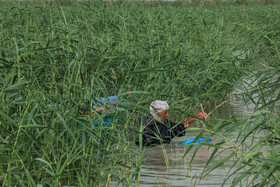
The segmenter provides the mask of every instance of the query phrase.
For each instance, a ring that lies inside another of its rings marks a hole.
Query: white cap
[[[153,117],[158,120],[161,121],[161,120],[157,115],[165,110],[168,110],[169,108],[169,106],[167,102],[166,101],[156,100],[152,102],[150,106],[150,111],[152,112],[150,112]]]

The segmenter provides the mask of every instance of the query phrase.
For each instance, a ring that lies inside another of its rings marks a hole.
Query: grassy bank
[[[132,122],[148,112],[149,103],[156,99],[167,100],[175,112],[183,114],[176,121],[182,121],[199,108],[199,102],[206,104],[211,102],[224,100],[235,87],[243,75],[250,72],[248,67],[260,59],[271,59],[266,65],[275,65],[279,59],[277,27],[277,22],[279,15],[277,6],[184,6],[176,6],[164,4],[154,7],[148,7],[144,4],[138,5],[123,3],[118,6],[107,6],[102,3],[87,3],[71,6],[35,5],[11,4],[0,7],[0,88],[1,159],[0,170],[0,184],[22,186],[39,184],[46,185],[98,185],[103,186],[113,181],[126,185],[138,180],[141,163],[141,154],[128,151],[138,137],[139,126]],[[124,102],[119,105],[121,110],[113,114],[115,121],[109,126],[94,128],[91,124],[110,114],[104,113],[89,117],[84,116],[94,112],[90,98],[106,97],[112,95],[118,95]]]

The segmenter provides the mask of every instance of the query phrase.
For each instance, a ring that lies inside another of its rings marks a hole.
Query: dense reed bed
[[[222,137],[222,141],[215,144],[218,145],[208,161],[202,174],[204,177],[216,168],[222,166],[232,159],[235,161],[230,169],[224,169],[228,176],[223,182],[230,182],[232,186],[278,186],[280,183],[280,177],[279,173],[280,167],[279,161],[280,149],[279,145],[280,141],[279,121],[280,121],[279,111],[280,97],[279,88],[280,78],[279,59],[280,55],[279,50],[280,43],[279,32],[279,13],[274,12],[270,7],[255,7],[255,11],[249,11],[247,22],[237,23],[239,29],[244,29],[245,33],[244,37],[250,38],[250,43],[255,45],[253,46],[254,54],[253,63],[247,71],[247,75],[240,82],[238,86],[242,91],[235,96],[244,99],[244,104],[254,106],[254,111],[249,118],[241,120],[237,120],[233,117],[224,121],[217,121],[216,124],[206,130],[210,134]],[[227,157],[221,158],[220,155],[228,150],[230,153]],[[221,160],[215,163],[210,164],[215,157]],[[271,10],[269,14],[264,15],[265,10]],[[238,132],[238,136],[233,132]]]
[[[113,181],[119,185],[138,184],[141,170],[142,150],[131,149],[134,145],[134,140],[139,138],[139,127],[134,120],[147,113],[149,103],[156,99],[168,100],[178,117],[177,121],[182,121],[199,109],[199,103],[207,104],[224,101],[235,87],[243,83],[240,78],[249,73],[258,81],[258,86],[246,91],[246,96],[252,99],[254,93],[259,93],[257,108],[269,107],[270,115],[256,114],[258,121],[250,120],[242,122],[219,123],[220,128],[210,123],[208,131],[215,134],[224,134],[240,127],[244,128],[239,137],[243,140],[261,129],[274,134],[273,139],[266,138],[264,142],[268,145],[273,142],[273,147],[269,147],[272,157],[266,157],[260,152],[253,154],[240,154],[233,149],[233,154],[240,162],[240,168],[257,166],[261,168],[256,176],[264,175],[261,184],[279,182],[279,164],[272,168],[263,163],[277,163],[279,149],[275,142],[279,136],[279,118],[272,110],[280,96],[278,90],[279,78],[273,76],[280,72],[278,66],[279,56],[279,18],[278,7],[268,6],[215,6],[193,7],[164,4],[154,7],[138,4],[121,3],[116,6],[109,6],[103,3],[83,2],[69,6],[57,6],[52,4],[32,5],[17,3],[1,6],[0,17],[0,122],[1,126],[0,147],[0,184],[4,186],[65,185],[80,186],[89,185],[108,185]],[[90,116],[94,110],[90,98],[105,97],[116,94],[123,102],[118,104],[119,110],[112,114],[104,113]],[[90,125],[107,115],[113,115],[114,120],[110,125],[97,128]],[[232,183],[236,184],[251,174],[244,173]],[[205,170],[206,173],[223,163],[217,163]],[[278,93],[277,97],[269,101],[264,98]],[[248,147],[240,140],[242,150],[247,151]],[[263,70],[262,64],[266,65],[266,73],[258,70]],[[251,72],[250,67],[260,67]],[[269,86],[265,84],[270,78]]]

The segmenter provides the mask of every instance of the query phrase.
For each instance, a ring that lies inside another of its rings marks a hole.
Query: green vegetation
[[[103,186],[112,182],[121,185],[139,184],[143,151],[134,148],[134,140],[139,138],[139,125],[135,124],[134,120],[148,113],[148,106],[155,99],[167,100],[176,114],[181,114],[176,121],[182,121],[199,108],[199,103],[207,104],[224,101],[235,88],[247,84],[241,80],[245,74],[255,83],[247,86],[242,97],[249,99],[256,103],[256,111],[250,118],[242,122],[230,119],[209,124],[205,132],[223,137],[223,141],[217,143],[216,150],[211,157],[203,174],[207,174],[231,158],[236,159],[237,169],[232,172],[228,179],[235,185],[247,179],[249,184],[269,185],[279,184],[279,106],[279,84],[280,34],[279,5],[260,5],[240,6],[236,5],[206,6],[181,6],[177,3],[157,3],[155,7],[145,3],[121,3],[111,4],[88,1],[60,6],[50,3],[32,5],[23,3],[6,4],[0,7],[0,169],[0,184],[4,186],[34,186],[38,184],[55,186],[70,185],[74,186],[95,185]],[[91,98],[105,97],[116,94],[124,102],[119,104],[120,111],[114,113],[114,120],[112,124],[98,128],[90,125],[109,114],[104,113],[89,117],[84,116],[93,113]],[[225,149],[233,152],[219,163],[210,163],[212,159]],[[256,145],[247,145],[246,138],[255,139],[255,134],[261,132],[265,134]],[[231,139],[226,135],[237,129],[241,130],[239,136]]]

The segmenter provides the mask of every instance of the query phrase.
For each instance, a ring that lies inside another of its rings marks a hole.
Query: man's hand
[[[196,117],[202,119],[206,119],[204,120],[208,119],[209,116],[204,112],[199,112],[201,113],[196,114]]]
[[[194,116],[200,119],[204,119],[202,120],[206,119],[205,120],[209,117],[205,112],[201,112],[197,114]],[[188,119],[184,122],[184,127],[187,128],[189,127],[192,122],[193,124],[194,118],[192,117]]]

